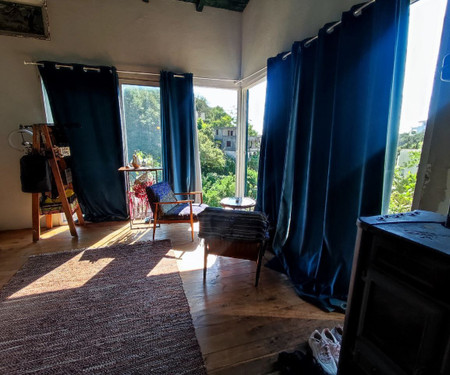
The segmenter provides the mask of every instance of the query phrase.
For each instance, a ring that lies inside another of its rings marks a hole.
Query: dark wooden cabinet
[[[450,229],[443,226],[445,218],[439,214],[423,211],[415,211],[410,213],[362,218],[358,221],[358,232],[348,306],[345,322],[338,375],[374,374],[450,375]]]

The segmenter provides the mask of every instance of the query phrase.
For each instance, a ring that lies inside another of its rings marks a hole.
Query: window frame
[[[240,115],[241,121],[238,120],[238,130],[237,128],[238,139],[236,147],[237,151],[239,146],[243,148],[238,153],[241,159],[237,165],[237,170],[239,165],[239,171],[236,172],[236,196],[245,196],[247,192],[247,175],[248,153],[248,128],[249,90],[255,86],[267,80],[267,70],[265,69],[244,84],[241,85],[241,96],[240,103],[244,106],[240,111],[238,105],[238,112]]]
[[[159,75],[155,75],[152,73],[122,73],[118,72],[119,86],[119,90],[118,97],[119,95],[120,118],[122,133],[122,155],[123,165],[126,165],[128,162],[127,158],[128,152],[127,133],[125,117],[123,98],[123,85],[130,85],[141,86],[156,87],[160,88]]]
[[[237,91],[237,119],[236,134],[232,134],[236,137],[236,168],[235,172],[236,178],[236,188],[235,192],[236,196],[245,196],[247,175],[246,171],[247,165],[248,129],[248,90],[254,86],[267,79],[267,74],[265,69],[250,79],[243,81],[234,81],[206,80],[199,78],[193,77],[193,86],[221,89],[229,89]],[[128,154],[128,150],[126,132],[126,126],[124,114],[122,85],[134,85],[141,86],[160,87],[158,74],[149,72],[118,72],[119,84],[119,96],[120,114],[122,129],[122,138],[123,148],[122,152],[123,162],[127,162],[126,157]]]

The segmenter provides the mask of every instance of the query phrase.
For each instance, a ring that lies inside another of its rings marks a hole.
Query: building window
[[[231,141],[227,141],[226,144],[227,147],[231,147]]]

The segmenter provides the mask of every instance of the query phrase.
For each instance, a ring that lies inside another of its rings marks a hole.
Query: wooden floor
[[[157,239],[171,239],[173,249],[178,259],[178,264],[184,287],[190,306],[196,333],[209,374],[268,374],[277,373],[275,365],[278,353],[282,351],[291,351],[304,347],[307,338],[315,328],[333,327],[336,323],[343,322],[344,315],[336,313],[326,313],[305,302],[298,297],[284,275],[263,267],[258,288],[253,287],[256,267],[254,262],[221,257],[209,256],[208,265],[207,282],[203,284],[202,275],[203,253],[200,241],[190,242],[189,225],[183,224],[161,225],[157,232]],[[31,242],[31,230],[23,230],[0,232],[0,287],[6,283],[24,263],[30,255],[82,248],[96,248],[115,244],[151,240],[151,231],[146,229],[130,230],[129,224],[124,222],[89,224],[78,228],[79,238],[71,238],[67,226],[57,227],[42,234],[42,239],[37,243]]]

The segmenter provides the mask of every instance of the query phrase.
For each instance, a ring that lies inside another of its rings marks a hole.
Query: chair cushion
[[[208,207],[203,212],[199,214],[198,219],[200,224],[199,229],[199,237],[204,238],[220,238],[226,240],[259,241],[265,240],[269,237],[268,228],[268,220],[264,213],[256,211],[226,210],[219,208]]]
[[[173,202],[177,201],[176,197],[170,185],[166,182],[162,182],[148,186],[146,190],[149,202],[153,213],[155,212],[155,202]],[[168,204],[166,205],[160,205],[160,212],[157,214],[164,215],[172,209],[178,205],[176,204]]]
[[[190,208],[188,203],[181,203],[183,204],[178,204],[174,207],[160,219],[169,220],[190,220]],[[204,211],[208,206],[205,204],[192,204],[192,208],[194,220],[197,221],[197,215]]]
[[[159,205],[161,212],[164,215],[168,214],[170,211],[178,206],[182,205],[180,204],[162,204],[164,205]],[[172,190],[165,195],[166,196],[161,197],[160,202],[175,202],[178,200]]]

